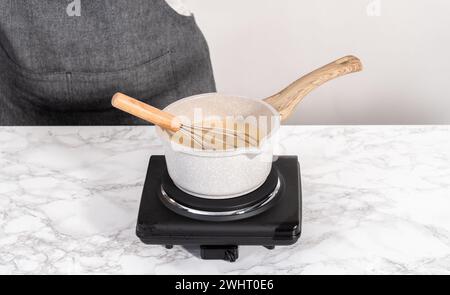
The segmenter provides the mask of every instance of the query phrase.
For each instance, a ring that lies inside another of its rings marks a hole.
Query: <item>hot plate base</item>
[[[151,156],[140,205],[136,230],[137,235],[143,243],[157,245],[166,245],[169,249],[172,245],[195,246],[200,246],[202,259],[224,259],[230,261],[236,260],[238,256],[238,245],[260,245],[272,250],[274,246],[295,244],[301,233],[301,188],[300,167],[296,156],[279,156],[272,169],[276,169],[283,182],[283,187],[275,203],[270,208],[263,212],[245,219],[219,222],[198,220],[178,214],[166,207],[161,201],[158,192],[161,188],[162,180],[167,170],[164,156]]]

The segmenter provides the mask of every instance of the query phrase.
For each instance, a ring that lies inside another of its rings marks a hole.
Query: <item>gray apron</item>
[[[81,0],[80,16],[68,16],[66,9],[71,0],[0,0],[0,125],[125,125],[145,124],[145,122],[112,108],[110,104],[111,97],[115,92],[120,91],[161,108],[178,99],[199,93],[214,92],[215,86],[207,44],[193,17],[179,15],[163,0]]]

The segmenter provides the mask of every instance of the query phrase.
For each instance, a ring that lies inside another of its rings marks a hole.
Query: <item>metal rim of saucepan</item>
[[[274,135],[279,130],[281,122],[279,113],[268,103],[262,100],[233,95],[229,95],[218,93],[204,93],[206,94],[195,95],[181,99],[167,106],[164,110],[175,107],[179,104],[183,103],[189,100],[199,99],[203,97],[212,96],[216,96],[231,97],[239,99],[248,100],[262,105],[272,113],[272,117],[271,124],[273,124],[270,132],[263,138],[259,147],[248,148],[240,148],[229,150],[220,150],[222,151],[196,149],[188,147],[170,140],[166,131],[160,127],[156,125],[156,132],[159,138],[166,144],[170,146],[175,147],[177,151],[197,156],[208,157],[221,157],[234,156],[244,154],[261,154],[268,146],[272,146],[271,140]]]

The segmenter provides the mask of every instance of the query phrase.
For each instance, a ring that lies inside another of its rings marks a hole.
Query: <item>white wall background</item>
[[[364,72],[333,81],[312,93],[300,104],[294,116],[287,122],[293,124],[425,124],[450,123],[450,1],[446,0],[243,0],[186,0],[185,2],[195,15],[198,23],[209,43],[219,92],[262,98],[270,95],[311,70],[347,54],[355,54],[361,58],[365,66]],[[366,9],[370,3],[380,4],[380,16],[368,16],[377,13],[376,9],[368,14]]]

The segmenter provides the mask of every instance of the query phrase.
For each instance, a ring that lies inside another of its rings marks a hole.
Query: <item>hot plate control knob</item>
[[[227,260],[225,261],[235,262],[238,258],[239,257],[238,252],[238,246],[234,245],[202,245],[201,247],[200,245],[201,254],[201,258],[207,260]]]

